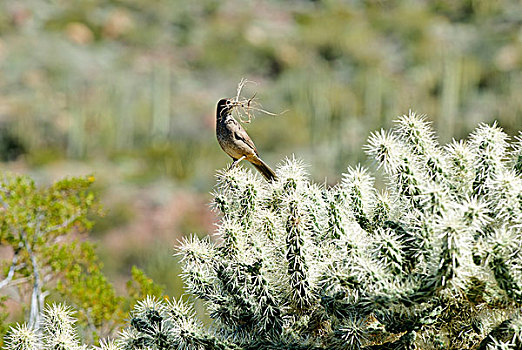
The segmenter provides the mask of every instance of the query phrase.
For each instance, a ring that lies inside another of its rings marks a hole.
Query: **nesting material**
[[[232,112],[237,119],[242,123],[250,123],[255,116],[254,112],[260,112],[268,115],[275,116],[282,114],[283,113],[274,113],[266,110],[262,108],[260,104],[255,100],[256,96],[256,92],[249,98],[245,98],[240,95],[245,85],[249,83],[256,84],[256,82],[252,81],[242,78],[238,84],[236,96],[228,100],[232,108]]]

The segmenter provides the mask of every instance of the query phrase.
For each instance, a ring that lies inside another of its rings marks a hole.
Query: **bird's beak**
[[[231,108],[230,104],[230,100],[226,99],[227,100],[221,101],[220,102],[218,106],[218,111],[219,117],[223,117],[227,115],[229,112]]]

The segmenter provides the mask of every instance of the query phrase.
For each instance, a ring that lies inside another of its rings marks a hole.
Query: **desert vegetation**
[[[212,324],[202,325],[188,302],[156,299],[150,296],[136,304],[127,327],[114,340],[102,342],[102,349],[515,349],[522,347],[522,262],[520,252],[522,228],[522,137],[509,142],[509,137],[496,125],[480,124],[468,138],[441,146],[425,119],[410,112],[398,119],[393,130],[372,133],[365,150],[385,177],[386,187],[380,191],[375,186],[372,172],[360,166],[349,167],[339,184],[332,186],[312,182],[301,161],[288,158],[277,170],[277,180],[268,182],[240,166],[218,172],[213,205],[221,217],[215,233],[219,241],[193,236],[183,240],[178,248],[187,292],[192,296],[204,301]],[[72,325],[71,310],[55,304],[44,311],[42,328],[17,326],[8,334],[7,349],[78,349],[82,347]]]
[[[156,307],[162,318],[174,309],[191,316],[182,319],[197,328],[193,346],[282,346],[266,329],[241,329],[241,317],[266,322],[259,312],[269,306],[249,302],[244,315],[235,313],[232,299],[217,300],[224,291],[215,274],[234,281],[258,283],[256,273],[266,278],[266,292],[282,320],[281,329],[287,346],[336,347],[350,320],[363,325],[359,346],[397,346],[407,341],[421,348],[440,341],[439,346],[487,347],[492,346],[516,347],[516,297],[518,271],[512,260],[517,251],[506,237],[518,234],[519,226],[509,221],[514,197],[505,194],[517,187],[520,165],[521,88],[520,3],[514,0],[352,1],[262,1],[80,0],[76,1],[0,0],[0,253],[0,349],[18,337],[4,333],[16,329],[42,348],[51,337],[55,317],[70,325],[62,337],[78,347],[123,346],[121,329],[148,343],[152,333],[131,323]],[[293,279],[279,276],[284,273],[287,211],[291,191],[280,180],[272,187],[250,173],[246,164],[226,173],[227,158],[216,142],[214,130],[216,101],[236,94],[235,87],[242,77],[258,83],[244,85],[243,99],[236,95],[245,124],[264,160],[285,177],[290,166],[300,175],[299,189],[310,189],[316,209],[295,190],[296,210],[307,214],[302,238],[293,240],[295,253],[304,252],[294,263],[311,270],[301,277],[307,302],[300,306],[285,289]],[[447,254],[456,264],[434,266],[442,244],[437,235],[444,220],[460,220],[455,206],[475,206],[482,218],[471,240],[465,235],[465,249]],[[252,230],[263,229],[257,218],[249,224],[235,221],[234,205],[247,205],[228,187],[234,177],[242,190],[246,180],[258,193],[243,198],[256,207],[249,220],[269,211],[277,213],[274,241],[258,241]],[[198,244],[220,257],[236,243],[237,253],[204,271],[211,280],[205,297],[186,271],[198,267],[186,254]],[[425,112],[439,140],[413,146],[401,123],[392,122],[410,110]],[[318,271],[359,263],[364,257],[373,268],[360,274],[364,280],[339,280],[329,291]],[[334,263],[332,257],[347,231],[358,225],[354,239],[370,251]],[[344,197],[349,176],[375,179],[371,195],[358,204]],[[455,296],[459,307],[469,307],[468,317],[478,322],[458,333],[445,308],[448,295]],[[391,330],[380,312],[385,309],[411,315],[411,328]],[[402,249],[415,242],[413,256],[382,257],[372,241]],[[379,200],[390,203],[388,216],[376,227],[373,211]],[[397,285],[390,297],[362,310],[358,301],[379,299],[390,284]],[[447,325],[425,324],[415,315],[429,310]],[[429,303],[417,298],[418,287],[425,283],[434,283]],[[183,346],[178,325],[170,327],[169,346]],[[333,215],[343,220],[344,232],[322,216],[329,204]],[[229,224],[239,230],[237,243],[226,241],[225,229]],[[304,314],[309,312],[322,322],[313,333]],[[391,162],[376,150],[377,141],[390,148]],[[355,305],[349,315],[336,313],[340,304]],[[473,141],[488,134],[496,148]],[[443,283],[433,276],[443,267],[448,269]],[[315,237],[319,229],[332,230],[331,237]],[[232,213],[216,205],[220,198],[231,206]],[[266,204],[277,192],[285,202]],[[249,106],[268,112],[252,115]],[[440,206],[429,209],[428,196]],[[355,283],[365,295],[352,294]],[[405,244],[397,236],[412,235]],[[247,291],[253,298],[261,286]],[[391,231],[390,242],[381,241]],[[390,280],[392,267],[398,277]],[[322,245],[310,249],[319,238]]]

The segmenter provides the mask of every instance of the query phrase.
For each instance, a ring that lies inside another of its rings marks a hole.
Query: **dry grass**
[[[257,83],[246,79],[242,78],[238,84],[236,96],[228,100],[232,108],[232,111],[238,119],[243,123],[250,123],[255,116],[253,112],[260,112],[269,115],[274,116],[278,116],[282,114],[287,111],[279,113],[274,113],[266,110],[262,108],[261,104],[255,100],[257,92],[255,93],[249,98],[245,98],[241,96],[242,91],[245,85],[249,83],[257,85]]]

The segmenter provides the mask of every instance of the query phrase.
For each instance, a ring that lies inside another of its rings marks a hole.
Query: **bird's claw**
[[[246,158],[247,157],[243,156],[242,157],[233,161],[230,165],[227,170],[230,170],[239,164],[242,160]]]

